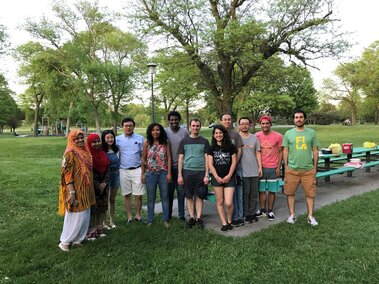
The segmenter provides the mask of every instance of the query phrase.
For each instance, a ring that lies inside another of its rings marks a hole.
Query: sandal
[[[95,229],[93,230],[88,232],[85,239],[89,241],[93,241],[96,240],[97,236],[98,238],[97,230]]]
[[[65,245],[61,243],[63,242],[60,242],[58,246],[62,251],[68,252],[69,250],[69,245]]]

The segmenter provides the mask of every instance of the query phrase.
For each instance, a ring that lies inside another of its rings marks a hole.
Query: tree
[[[157,101],[163,103],[164,111],[165,116],[170,110],[184,109],[186,114],[186,121],[189,122],[189,108],[193,106],[194,102],[200,99],[201,94],[204,90],[204,86],[201,82],[201,75],[198,69],[192,64],[190,59],[186,53],[177,50],[163,49],[152,60],[157,63],[159,67],[159,71],[156,75],[155,80],[157,87],[160,91],[157,95]],[[166,117],[162,120],[166,122]]]
[[[333,0],[308,0],[256,1],[234,0],[229,1],[203,0],[182,1],[178,0],[166,1],[142,0],[136,3],[137,20],[144,26],[146,31],[157,34],[163,34],[172,39],[185,51],[200,71],[204,83],[212,95],[220,113],[232,111],[234,100],[244,89],[250,80],[255,77],[266,61],[273,56],[279,54],[286,55],[290,60],[300,62],[304,65],[310,65],[311,60],[328,56],[336,56],[342,52],[347,45],[342,34],[337,33],[332,16]]]
[[[0,24],[0,55],[3,55],[6,51],[9,45],[8,40],[8,34],[7,34],[5,26],[4,26]]]
[[[374,119],[375,124],[379,124],[379,41],[375,41],[377,42],[372,43],[369,47],[365,49],[361,57],[357,63],[357,73],[356,75],[358,82],[359,87],[361,88],[369,101],[374,108],[375,112]]]
[[[344,102],[348,107],[351,114],[351,119],[352,125],[356,125],[357,119],[357,115],[358,107],[361,102],[361,96],[359,88],[359,82],[357,78],[357,66],[358,66],[356,62],[352,62],[350,63],[342,64],[338,66],[334,73],[337,76],[338,80],[328,79],[323,80],[323,88],[326,93],[328,93],[330,99]]]
[[[66,65],[58,71],[75,81],[74,85],[77,89],[77,95],[84,95],[91,106],[97,131],[100,132],[100,108],[106,103],[112,102],[116,121],[120,103],[125,103],[134,86],[132,79],[135,73],[135,60],[140,61],[143,56],[143,45],[129,34],[123,33],[111,24],[117,18],[100,9],[97,2],[93,3],[89,1],[81,1],[75,4],[75,10],[63,3],[56,3],[53,7],[58,22],[50,21],[43,17],[39,22],[28,21],[24,28],[37,38],[45,40],[52,51]]]
[[[309,71],[294,64],[286,66],[281,58],[275,56],[267,60],[255,77],[251,79],[244,92],[236,99],[235,109],[241,115],[248,115],[255,123],[258,119],[259,115],[264,114],[269,114],[273,116],[290,117],[294,109],[302,109],[308,113],[314,112],[317,108],[317,92],[313,85],[313,82]]]
[[[47,78],[49,78],[50,71],[52,71],[49,60],[50,60],[49,54],[45,52],[44,48],[38,43],[29,42],[17,48],[16,55],[21,61],[22,59],[22,64],[18,72],[20,76],[25,78],[24,82],[29,86],[25,93],[33,98],[34,108],[34,115],[33,132],[34,136],[38,136],[38,128],[39,122],[40,108],[47,90]]]
[[[17,117],[18,113],[17,114],[18,109],[17,105],[15,101],[12,96],[12,91],[8,88],[8,84],[4,76],[0,74],[0,133],[3,133],[4,126],[9,125],[10,127],[10,122],[15,118]]]

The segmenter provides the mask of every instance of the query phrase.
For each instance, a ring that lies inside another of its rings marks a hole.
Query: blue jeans
[[[233,204],[234,208],[232,218],[233,221],[240,219],[243,219],[243,190],[242,175],[242,171],[238,169],[236,179],[237,177],[237,184],[235,188],[233,199]]]
[[[177,181],[178,177],[178,168],[174,168],[173,166],[171,171],[172,177],[172,182],[168,184],[169,207],[169,218],[173,217],[172,216],[173,203],[174,197],[175,189],[177,190],[178,210],[179,217],[185,217],[185,195],[183,186],[179,185],[178,185]]]
[[[152,223],[154,218],[154,210],[155,206],[156,196],[157,185],[159,185],[160,197],[162,205],[163,215],[163,219],[164,223],[169,221],[169,207],[168,190],[168,186],[166,178],[167,176],[167,171],[160,171],[158,172],[146,172],[145,177],[146,186],[147,194],[147,205],[148,217],[147,219],[148,223]]]

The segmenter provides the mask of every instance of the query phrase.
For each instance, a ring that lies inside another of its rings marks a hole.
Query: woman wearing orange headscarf
[[[84,240],[89,226],[90,216],[90,207],[96,203],[93,185],[92,166],[92,157],[84,141],[84,134],[79,130],[72,130],[68,137],[68,143],[63,158],[61,172],[59,199],[59,214],[64,216],[64,221],[63,228],[60,239],[59,247],[64,251],[68,251],[71,244],[79,244]]]

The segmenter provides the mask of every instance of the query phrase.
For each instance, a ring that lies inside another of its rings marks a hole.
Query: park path
[[[347,199],[353,196],[362,194],[379,188],[379,171],[378,167],[373,167],[369,173],[365,172],[364,169],[359,169],[353,172],[353,177],[347,177],[346,174],[342,175],[337,175],[331,176],[331,183],[325,183],[323,179],[319,179],[315,204],[315,216],[317,219],[317,209],[336,202]],[[274,211],[276,217],[274,221],[270,221],[265,217],[260,218],[259,222],[255,222],[251,224],[246,224],[230,231],[224,232],[220,230],[221,224],[217,212],[215,204],[205,201],[203,213],[205,228],[212,230],[225,236],[236,237],[242,237],[281,222],[285,222],[289,214],[285,195],[281,193],[277,195]],[[295,207],[297,216],[303,215],[307,212],[305,198],[303,191],[299,188],[296,195]],[[177,217],[177,203],[175,199],[174,204],[173,215]],[[155,210],[156,213],[161,212],[161,204],[157,202]],[[319,223],[322,224],[322,220],[318,219]]]

